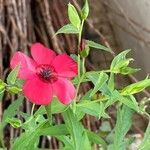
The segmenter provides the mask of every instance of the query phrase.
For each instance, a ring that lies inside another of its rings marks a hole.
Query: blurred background
[[[9,65],[10,59],[15,51],[19,50],[27,54],[29,54],[31,44],[35,42],[40,42],[49,47],[58,53],[65,52],[69,54],[77,52],[77,38],[73,35],[60,35],[53,37],[54,34],[59,28],[68,23],[67,10],[67,5],[69,1],[79,10],[83,2],[82,0],[9,0],[0,0],[0,78],[4,80],[10,70]],[[135,59],[134,66],[143,69],[133,76],[123,77],[125,76],[118,76],[116,80],[119,86],[126,85],[132,82],[145,78],[150,72],[149,66],[150,58],[149,48],[150,46],[150,1],[148,0],[89,0],[90,10],[90,14],[85,26],[83,34],[83,38],[92,40],[111,48],[116,54],[126,49],[132,49],[131,56]],[[113,56],[105,52],[97,51],[92,50],[86,62],[87,70],[96,69],[103,69],[108,68],[113,58]],[[135,123],[133,126],[133,132],[142,136],[147,123],[146,119],[139,115],[135,117]],[[85,125],[98,133],[101,122],[94,120],[91,116],[86,116],[83,121]],[[0,109],[0,116],[2,116],[3,112],[15,98],[16,97],[6,94],[1,98]],[[9,146],[11,138],[18,136],[20,131],[14,129],[9,126],[7,126],[5,130],[5,143]],[[43,137],[41,141],[41,146],[56,149],[59,144],[56,139]],[[31,106],[29,102],[25,100],[24,105],[21,109],[26,112],[30,112]],[[110,110],[111,119],[109,121],[113,127],[115,123],[114,112]],[[83,85],[80,92],[83,92],[90,88],[91,85]],[[61,115],[54,116],[59,123],[62,119]],[[142,96],[150,96],[149,91],[144,91]],[[99,147],[96,144],[95,149]],[[140,99],[141,96],[136,96]]]

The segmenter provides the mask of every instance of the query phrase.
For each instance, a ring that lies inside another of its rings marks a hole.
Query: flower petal
[[[20,63],[20,68],[19,72],[18,77],[22,79],[27,79],[32,78],[35,74],[36,63],[33,61],[35,60],[33,60],[21,52],[16,52],[12,58],[10,64],[10,65],[12,69],[16,67],[16,65]]]
[[[53,62],[52,63],[52,64],[56,71],[59,75],[59,76],[64,77],[69,77],[67,78],[75,77],[77,74],[77,63],[70,57],[66,54],[61,54],[57,56],[56,56]]]
[[[66,104],[68,104],[74,99],[76,92],[75,88],[71,82],[66,79],[62,78],[58,78],[58,80],[52,84],[52,87],[55,94],[57,96],[61,103]]]
[[[32,45],[31,49],[31,53],[34,60],[39,64],[50,64],[51,62],[56,56],[55,52],[48,48],[47,48],[41,44],[40,43],[36,43]]]
[[[30,101],[33,103],[34,103],[38,105],[47,105],[51,102],[52,96],[52,89],[51,85],[42,81],[37,77],[34,78],[30,80],[27,80],[23,87],[23,90],[24,94],[29,100]]]

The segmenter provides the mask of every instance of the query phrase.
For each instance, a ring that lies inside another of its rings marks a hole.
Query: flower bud
[[[89,48],[88,44],[87,44],[85,39],[82,39],[80,43],[80,56],[84,58],[86,58],[89,54]]]
[[[86,40],[85,39],[81,39],[80,46],[80,51],[84,50],[86,45]]]

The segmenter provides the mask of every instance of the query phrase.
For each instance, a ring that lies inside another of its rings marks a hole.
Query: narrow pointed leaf
[[[86,40],[89,47],[102,50],[112,53],[114,53],[111,49],[104,46],[93,41],[87,40]]]
[[[66,24],[68,25],[65,25],[58,30],[55,34],[55,35],[63,33],[68,34],[78,34],[79,32],[79,30],[71,24]]]
[[[149,150],[150,148],[150,121],[149,123],[146,130],[143,141],[141,143],[138,149],[139,150]]]

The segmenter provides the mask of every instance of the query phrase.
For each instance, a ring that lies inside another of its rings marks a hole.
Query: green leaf
[[[7,119],[14,117],[17,113],[17,110],[22,103],[24,98],[25,97],[21,96],[20,97],[9,105],[9,106],[4,112],[1,124],[0,125],[0,130],[2,130],[5,126],[7,123],[6,124]]]
[[[17,128],[21,127],[22,123],[20,119],[16,118],[7,118],[6,121],[7,123],[11,124],[12,127]]]
[[[30,117],[27,117],[25,122],[22,124],[22,128],[25,130],[30,131],[31,129],[31,131],[35,129],[37,127],[35,118],[32,116],[28,116]]]
[[[111,70],[114,69],[118,64],[119,66],[119,62],[123,60],[126,60],[125,56],[126,58],[126,56],[130,51],[131,50],[126,50],[120,53],[116,56],[115,57],[112,62],[111,64],[111,68],[110,66]]]
[[[69,3],[68,6],[68,13],[69,19],[72,25],[76,27],[78,29],[79,29],[81,22],[80,18],[76,9],[73,5]]]
[[[123,96],[116,90],[112,92],[112,96],[110,97],[114,98],[110,101],[110,105],[109,102],[109,100],[105,105],[105,106],[108,105],[109,107],[114,101],[114,99],[116,103],[116,100],[120,101],[121,103],[136,111],[137,112],[141,111],[140,110],[137,102],[135,98],[133,98],[135,97],[131,95],[125,96]],[[112,103],[111,102],[112,100]]]
[[[59,98],[53,97],[53,99],[51,103],[51,107],[52,111],[51,109],[52,113],[52,114],[61,113],[65,111],[68,107],[67,105],[64,105],[61,103],[60,102],[58,99]]]
[[[81,16],[83,20],[84,18],[84,20],[88,17],[89,11],[89,7],[88,0],[84,0],[84,5],[81,11]]]
[[[22,89],[15,86],[9,86],[11,87],[7,87],[7,91],[11,93],[12,94],[17,94],[23,91],[22,90]]]
[[[85,149],[83,150],[92,150],[91,145],[89,139],[89,137],[86,131],[84,131],[82,135],[82,141],[83,145],[81,146]]]
[[[5,88],[6,84],[0,79],[0,94],[2,94],[5,90]]]
[[[16,66],[9,74],[7,78],[7,83],[11,85],[14,85],[17,79],[17,76],[19,72],[20,66],[20,64],[16,65]]]
[[[124,144],[126,143],[125,136],[130,128],[132,124],[132,118],[133,112],[129,107],[123,106],[121,110],[120,108],[119,111],[117,113],[117,120],[116,125],[114,131],[115,133],[113,137],[113,143],[110,147],[109,150],[125,150],[128,145]]]
[[[126,56],[129,52],[131,50],[126,50],[122,52],[115,57],[114,58],[111,64],[110,71],[110,72],[115,73],[120,73],[124,75],[129,74],[135,73],[136,72],[140,70],[141,69],[136,69],[129,67],[128,66],[131,60],[132,62],[133,60],[132,58],[128,58],[127,60]]]
[[[68,129],[67,131],[66,125],[62,124],[53,126],[49,127],[49,126],[43,128],[39,131],[39,135],[40,135],[49,136],[47,135],[52,136],[57,136],[70,134],[69,133]]]
[[[25,81],[26,80],[24,80],[17,78],[15,85],[19,88],[22,88],[23,84],[24,86]]]
[[[103,139],[98,135],[95,133],[88,130],[86,130],[89,140],[94,143],[99,144],[104,148],[108,147],[107,146],[107,143],[103,140],[105,139]]]
[[[40,136],[55,136],[56,138],[60,136],[67,135],[69,134],[69,132],[64,124],[57,125],[53,126],[49,126],[49,122],[48,121],[44,121],[44,123],[42,120],[42,122],[38,124],[29,130],[27,130],[23,133],[19,136],[21,137],[16,138],[16,139],[13,144],[12,146],[12,150],[22,150],[33,149],[33,147],[35,144],[38,145],[38,140]],[[35,149],[37,149],[36,147]]]
[[[87,76],[94,85],[96,84],[98,79],[99,79],[99,72],[93,71],[89,72],[86,72],[86,78]]]
[[[90,94],[91,96],[92,89],[91,89],[85,93],[81,98],[80,101],[85,100],[91,100]]]
[[[120,73],[124,75],[132,74],[137,72],[138,71],[142,69],[138,69],[129,67],[123,67],[121,68],[120,69]]]
[[[63,135],[59,136],[61,135],[57,136],[56,137],[56,138],[64,143],[65,147],[62,149],[59,150],[73,150],[74,147],[73,146],[72,138],[71,140],[68,136]]]
[[[90,95],[90,97],[94,95],[106,82],[108,79],[108,75],[106,73],[102,72],[99,74],[99,78],[97,80],[96,85],[95,83],[94,88]],[[96,76],[94,75],[98,76],[96,75],[97,73],[96,72],[92,72],[92,73],[86,75],[86,77],[90,79],[92,82],[93,76]]]
[[[146,130],[143,141],[141,143],[139,147],[138,146],[138,150],[149,150],[150,148],[150,120]]]
[[[120,95],[118,91],[116,90],[112,91],[109,91],[107,95],[107,93],[104,94],[106,94],[108,99],[105,104],[105,109],[106,109],[110,106],[114,104],[116,102],[117,102],[120,97]],[[104,90],[103,92],[105,92]],[[109,89],[109,88],[108,87],[108,89]],[[119,94],[119,95],[118,96],[118,94]]]
[[[93,101],[83,100],[85,101],[83,101],[79,104],[75,105],[77,106],[77,110],[80,111],[81,111],[90,115],[93,116],[100,118],[101,117],[108,118],[109,116],[105,113],[104,104],[101,102],[97,103]]]
[[[68,25],[65,25],[58,30],[55,34],[55,35],[63,33],[68,34],[78,34],[79,32],[79,30],[71,24],[66,24]]]
[[[39,133],[45,126],[46,122],[43,123],[36,126],[38,127],[32,129],[32,130],[27,131],[23,133],[18,137],[16,139],[13,144],[11,149],[14,150],[22,150],[33,149],[34,146],[35,148],[35,143],[36,145],[38,138],[39,140]]]
[[[86,144],[84,142],[86,141],[82,140],[85,138],[83,138],[84,132],[83,126],[81,124],[77,119],[77,117],[73,113],[71,109],[66,109],[68,110],[63,113],[65,123],[67,128],[69,132],[73,138],[73,141],[74,149],[78,149],[77,150],[81,148],[81,146],[84,150],[86,148],[82,147]]]
[[[65,111],[68,107],[67,105],[64,105],[61,103],[59,101],[56,97],[53,97],[51,104],[51,112],[52,114],[61,113]],[[45,106],[40,106],[38,110],[35,112],[34,116],[36,116],[40,114],[41,115],[46,114]]]
[[[111,49],[104,46],[93,41],[87,40],[86,40],[89,47],[95,48],[96,49],[100,49],[108,52],[113,53],[113,51]]]
[[[108,87],[113,91],[115,87],[115,78],[114,73],[111,72],[109,78],[108,83]]]
[[[139,81],[139,82],[128,85],[128,86],[121,90],[121,94],[124,95],[129,95],[141,92],[142,91],[146,88],[150,86],[150,79],[145,79],[141,81]]]
[[[136,111],[137,112],[141,111],[140,110],[137,102],[135,98],[133,97],[135,96],[130,95],[128,96],[123,97],[123,96],[118,99],[118,100],[130,108]]]
[[[91,71],[92,72],[87,72],[86,75],[87,76],[89,77],[91,82],[95,85],[96,85],[97,81],[99,78],[99,72]],[[101,91],[103,95],[107,95],[111,97],[112,95],[112,88],[111,90],[105,82],[103,85],[103,86],[100,87],[99,91]]]
[[[17,113],[17,110],[22,103],[23,99],[24,98],[20,96],[18,99],[13,102],[11,102],[13,103],[9,105],[7,109],[6,108],[3,114],[2,119],[2,120],[0,124],[0,138],[2,141],[3,137],[3,130],[4,128],[7,124],[6,120],[9,118],[10,118],[14,117]]]

